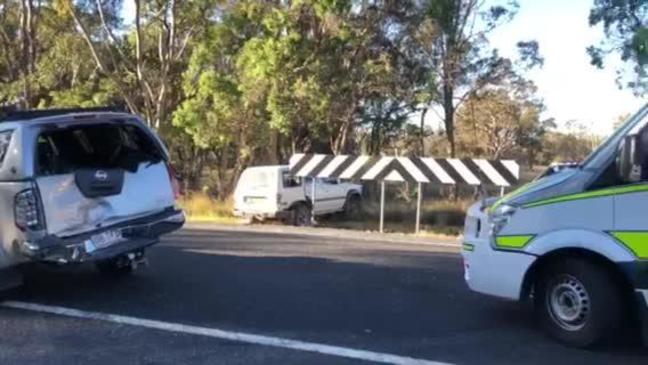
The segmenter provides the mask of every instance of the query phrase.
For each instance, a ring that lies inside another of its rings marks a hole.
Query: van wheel
[[[127,276],[133,273],[133,267],[127,257],[117,257],[111,259],[99,261],[95,265],[101,274],[108,276],[116,277],[120,277]]]
[[[345,201],[344,210],[345,216],[350,219],[355,219],[359,218],[362,212],[362,204],[360,196],[355,194],[348,196],[346,203]]]
[[[292,224],[295,226],[311,226],[311,210],[305,203],[300,203],[292,208]]]
[[[587,347],[605,340],[609,335],[614,334],[622,321],[623,296],[619,287],[608,272],[599,265],[587,260],[568,258],[551,265],[541,272],[534,291],[534,305],[538,320],[548,334],[566,344],[577,347]]]

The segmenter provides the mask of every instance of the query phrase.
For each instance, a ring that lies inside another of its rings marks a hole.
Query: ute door
[[[341,210],[343,206],[346,199],[346,192],[343,187],[339,182],[339,180],[335,179],[325,178],[327,179],[322,179],[320,184],[322,192],[317,199],[317,204],[321,204],[323,208],[327,213],[334,212]]]

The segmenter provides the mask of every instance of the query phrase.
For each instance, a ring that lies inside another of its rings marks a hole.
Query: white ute
[[[550,335],[568,344],[583,347],[617,335],[625,328],[642,328],[645,342],[648,328],[648,104],[624,124],[583,162],[543,176],[500,199],[487,199],[472,206],[468,211],[464,232],[463,252],[466,282],[473,291],[514,300],[532,297],[539,321]]]
[[[282,219],[292,224],[301,226],[310,224],[313,205],[315,215],[320,215],[340,212],[344,212],[352,217],[360,213],[362,187],[356,184],[340,182],[336,179],[315,179],[315,205],[312,204],[312,178],[297,178],[290,175],[288,166],[284,165],[250,167],[241,174],[234,193],[234,214],[240,217],[260,219]]]

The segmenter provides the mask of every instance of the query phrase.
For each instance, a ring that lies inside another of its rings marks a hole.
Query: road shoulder
[[[189,222],[185,224],[185,228],[207,230],[234,232],[265,233],[316,237],[338,239],[351,239],[357,241],[369,241],[390,242],[402,244],[431,245],[435,246],[456,247],[460,247],[461,237],[425,237],[406,234],[357,231],[342,229],[314,227],[298,227],[274,225],[257,224],[247,225],[230,225],[210,223]]]

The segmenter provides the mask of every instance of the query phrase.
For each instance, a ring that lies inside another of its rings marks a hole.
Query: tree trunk
[[[31,76],[34,72],[35,67],[34,56],[35,51],[33,38],[35,34],[33,16],[33,7],[32,0],[22,0],[21,3],[20,24],[22,77],[22,98],[23,96],[22,105],[24,109],[29,109],[31,106],[32,97],[31,92]]]
[[[453,93],[454,91],[452,85],[446,84],[444,87],[444,101],[443,105],[444,111],[444,121],[447,138],[450,146],[450,157],[453,158],[456,156],[455,138],[454,131],[454,124],[455,110],[453,100]]]
[[[419,155],[424,157],[425,153],[425,144],[424,140],[425,136],[424,130],[425,126],[425,118],[428,111],[429,106],[427,106],[421,111],[420,124],[419,136],[420,142],[420,148]]]

